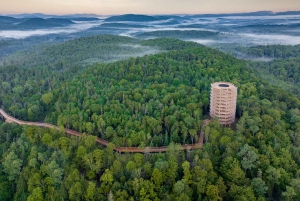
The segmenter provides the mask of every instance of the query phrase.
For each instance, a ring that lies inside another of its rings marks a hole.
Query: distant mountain
[[[10,17],[4,16],[0,16],[0,30],[1,30],[12,29],[10,28],[14,25],[12,24],[19,22],[18,19]]]
[[[148,27],[150,26],[142,25],[133,24],[117,23],[104,23],[99,26],[101,27],[105,27],[106,29],[106,27],[121,28],[143,28]]]
[[[58,27],[73,24],[73,23],[71,20],[58,18],[51,18],[47,19],[37,18],[30,18],[16,25],[17,27],[28,28],[43,28]]]
[[[77,14],[61,15],[55,15],[39,13],[25,13],[23,14],[16,14],[6,15],[8,16],[18,18],[51,18],[55,17],[60,18],[86,18],[93,17],[95,18],[99,16],[95,14]]]
[[[106,18],[105,20],[106,22],[119,21],[131,21],[142,22],[157,21],[161,19],[159,19],[151,16],[145,15],[140,15],[130,14],[126,14],[124,15],[114,16]]]
[[[95,18],[99,19],[97,17],[99,16],[95,14],[70,14],[68,15],[64,15],[58,16],[56,17],[69,18]]]
[[[161,16],[153,16],[158,20],[167,20],[173,18],[172,16],[167,16],[163,15]]]
[[[189,15],[192,17],[218,17],[235,16],[266,16],[283,15],[300,15],[300,11],[293,11],[279,12],[275,13],[271,11],[256,11],[258,12],[241,13],[232,13],[214,14],[205,14]]]
[[[63,25],[67,25],[74,24],[74,22],[72,22],[72,21],[68,19],[58,18],[49,18],[45,20],[53,24]]]
[[[0,16],[0,22],[14,23],[18,21],[18,19],[12,17],[6,16]]]
[[[48,18],[55,17],[55,15],[50,15],[39,13],[33,13],[31,14],[26,13],[22,14],[17,14],[7,15],[15,18]]]
[[[99,19],[100,18],[90,17],[76,17],[72,18],[66,18],[73,21],[98,21]]]
[[[278,12],[274,14],[278,15],[300,15],[300,11],[288,11],[284,12]]]
[[[40,18],[31,18],[27,20],[18,24],[18,26],[26,27],[31,28],[40,28],[49,27],[53,27],[57,26],[57,25],[50,22],[44,19]]]
[[[218,17],[235,16],[266,16],[273,15],[275,14],[271,11],[257,11],[257,12],[241,13],[232,13],[210,14],[205,14],[189,15],[192,17]]]
[[[40,18],[18,18],[20,19],[4,16],[0,16],[0,30],[13,30],[36,29],[45,28],[60,27],[70,25],[75,23],[71,21],[71,20],[59,18],[50,18],[46,19]]]

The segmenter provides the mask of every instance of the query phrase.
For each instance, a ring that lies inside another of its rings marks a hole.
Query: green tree
[[[300,179],[298,178],[296,179],[292,179],[291,178],[290,185],[294,190],[296,194],[296,195],[295,199],[299,199],[300,197]]]
[[[223,199],[226,197],[227,193],[227,188],[224,182],[222,177],[219,177],[216,183],[216,185],[218,188],[219,192],[219,196]]]
[[[251,182],[252,185],[255,193],[258,196],[264,196],[266,192],[268,189],[268,188],[265,183],[261,178],[253,178]]]
[[[213,185],[207,185],[206,191],[207,199],[211,201],[215,201],[222,200],[222,199],[219,195],[219,190],[217,186]]]
[[[190,165],[188,161],[186,161],[182,163],[183,172],[184,172],[183,180],[184,180],[186,184],[188,184],[192,183],[192,176],[190,172]]]
[[[88,185],[87,189],[84,195],[85,200],[89,201],[93,201],[95,200],[96,188],[96,183],[92,182],[89,182]]]
[[[174,186],[173,190],[176,195],[181,195],[179,194],[183,193],[184,189],[185,189],[185,185],[183,181],[177,181],[174,185]]]
[[[48,165],[48,167],[47,165],[48,173],[51,177],[53,180],[54,184],[59,185],[62,181],[63,173],[63,169],[59,167],[59,166],[55,161],[51,161]]]
[[[42,96],[42,101],[47,105],[48,105],[52,102],[54,97],[53,98],[53,93],[49,92],[43,95]]]
[[[69,198],[70,200],[74,200],[78,201],[82,200],[83,195],[84,191],[83,185],[79,182],[75,182],[71,187],[69,190]]]
[[[275,168],[271,166],[270,165],[266,171],[266,178],[268,182],[269,187],[269,191],[270,190],[272,191],[275,184],[279,184],[280,182],[281,175],[280,170]]]
[[[245,184],[246,180],[245,174],[241,168],[240,169],[240,165],[237,159],[231,157],[231,156],[224,159],[221,164],[220,170],[226,181],[229,182],[236,184],[241,185]]]
[[[3,171],[8,174],[8,177],[9,181],[13,181],[20,175],[22,164],[22,160],[18,158],[18,156],[13,152],[15,151],[11,151],[4,159],[2,163],[3,167],[4,167]]]
[[[286,191],[282,193],[282,196],[286,199],[284,200],[292,201],[295,196],[297,195],[295,191],[292,187],[288,186],[286,186]]]
[[[28,196],[27,201],[44,201],[43,192],[42,194],[42,189],[40,187],[36,187],[38,188],[33,189],[32,193]]]
[[[112,183],[114,179],[113,180],[113,175],[111,171],[108,169],[106,169],[104,174],[101,176],[100,180],[105,183],[108,184],[112,184]]]
[[[229,192],[228,193],[230,200],[245,201],[255,201],[256,199],[254,195],[253,189],[251,187],[243,186],[237,186],[233,184],[230,188]]]
[[[245,144],[238,153],[237,155],[242,158],[241,162],[242,166],[245,170],[255,168],[258,162],[258,156],[252,149],[248,144]]]
[[[154,168],[152,174],[151,180],[154,184],[156,189],[160,189],[162,188],[161,185],[162,184],[164,180],[163,180],[164,178],[162,172],[156,168]]]

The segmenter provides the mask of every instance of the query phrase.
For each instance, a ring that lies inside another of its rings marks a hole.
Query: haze
[[[0,13],[4,14],[27,13],[34,13],[36,12],[50,14],[60,14],[83,13],[91,13],[103,15],[131,13],[154,14],[170,14],[174,13],[181,14],[222,13],[245,12],[264,10],[270,10],[276,12],[290,10],[300,10],[300,0],[221,0],[162,0],[164,1],[158,0],[87,0],[83,1],[77,0],[12,0],[0,0],[1,7],[0,8]]]

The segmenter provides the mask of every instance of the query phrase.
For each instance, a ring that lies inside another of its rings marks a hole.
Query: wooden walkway
[[[166,147],[146,147],[142,148],[138,147],[121,147],[115,146],[114,150],[121,153],[153,153],[166,152],[168,148]],[[5,118],[6,122],[11,123],[13,122],[22,125],[36,126],[40,127],[53,128],[58,130],[61,128],[60,127],[50,124],[46,123],[32,122],[22,121],[8,115],[4,110],[0,109],[0,114]],[[195,144],[183,145],[181,146],[182,150],[186,150],[199,149],[203,147],[204,133],[200,131],[199,138],[199,142]],[[81,137],[83,134],[77,131],[69,129],[65,129],[65,133],[75,136]],[[97,143],[106,146],[110,143],[109,142],[100,138],[97,138]],[[204,125],[206,125],[210,122],[204,122]]]

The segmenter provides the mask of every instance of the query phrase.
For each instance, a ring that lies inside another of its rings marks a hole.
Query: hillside
[[[139,38],[147,38],[156,37],[160,38],[164,37],[182,39],[187,39],[204,38],[213,38],[219,35],[219,33],[218,32],[204,31],[199,31],[193,30],[189,31],[175,30],[171,30],[169,31],[161,31],[145,32],[136,36]]]
[[[141,41],[141,45],[145,46],[149,46],[163,50],[169,50],[167,51],[174,50],[181,50],[191,48],[195,48],[204,47],[204,46],[198,43],[192,42],[183,41],[178,39],[170,38],[155,38],[157,39],[143,40]]]
[[[196,49],[187,49],[182,51],[166,53],[97,67],[91,69],[68,84],[68,90],[60,91],[55,91],[53,102],[58,97],[56,104],[66,106],[71,99],[78,101],[73,105],[69,105],[68,112],[62,106],[57,113],[51,112],[51,116],[46,117],[54,123],[57,122],[58,124],[82,131],[95,133],[107,140],[112,141],[118,145],[128,145],[132,143],[135,145],[147,145],[152,142],[154,146],[160,146],[168,144],[165,140],[184,144],[189,142],[193,139],[190,129],[195,129],[198,121],[208,112],[209,88],[209,83],[219,80],[229,81],[233,81],[238,87],[242,89],[249,85],[244,82],[247,80],[257,80],[254,85],[258,86],[264,83],[245,69],[242,62],[228,56],[203,47]],[[97,115],[99,112],[106,125],[106,129],[110,128],[112,133],[106,136],[101,132],[101,128],[93,127],[93,130],[88,131],[83,122],[97,125]],[[149,134],[153,137],[145,141],[139,140],[133,142],[128,142],[126,138],[122,137],[124,132],[128,132],[128,136],[132,131],[132,137],[137,133],[144,132],[144,135]],[[130,132],[129,122],[137,120],[140,125]],[[244,95],[241,90],[240,102],[252,95],[249,89]],[[175,133],[171,128],[175,129],[176,121],[177,118],[178,126],[181,121],[185,123],[179,127]],[[279,98],[274,95],[266,98],[271,101]],[[80,113],[83,117],[81,122],[75,121],[80,118],[75,116]],[[167,128],[165,120],[174,118],[173,123],[169,122]],[[74,120],[69,122],[64,120],[69,119],[67,115],[73,116]],[[298,100],[292,105],[288,107],[294,107],[300,103]],[[90,105],[89,113],[85,110],[86,104]],[[243,113],[242,105],[240,105],[239,111]],[[160,137],[155,135],[162,133],[166,134]],[[57,121],[52,119],[57,116]],[[194,134],[200,131],[196,129]],[[173,117],[174,112],[178,114]],[[197,114],[190,114],[195,111]],[[282,93],[281,97],[286,97]],[[122,130],[127,127],[127,131]],[[186,128],[187,133],[183,132]],[[81,89],[85,89],[80,93]]]
[[[4,66],[0,67],[0,79],[3,83],[3,88],[1,88],[0,103],[6,111],[12,111],[14,116],[24,120],[37,121],[44,119],[45,115],[45,111],[40,106],[36,107],[40,100],[43,92],[56,88],[63,82],[71,79],[82,72],[87,68],[89,63],[113,61],[108,59],[125,59],[134,56],[148,54],[152,54],[163,51],[178,50],[194,47],[201,47],[203,46],[192,42],[186,42],[174,39],[159,39],[144,41],[140,41],[133,38],[104,35],[82,38],[66,42],[58,45],[44,46],[34,48],[29,52],[22,52],[14,55],[12,59],[18,65],[13,65],[7,62]],[[18,98],[15,100],[13,95],[16,89],[18,92]],[[22,102],[32,102],[21,108]],[[97,57],[94,59],[90,58],[94,53]],[[17,75],[19,79],[15,80],[12,78]],[[56,58],[63,60],[52,61]],[[31,113],[32,109],[35,111],[35,114]],[[82,59],[86,59],[84,63]],[[130,52],[134,54],[127,54]]]
[[[288,59],[292,57],[296,57],[300,56],[300,45],[291,46],[285,45],[268,45],[266,46],[255,46],[247,48],[236,48],[238,52],[239,51],[240,51],[248,55],[248,56],[259,57],[264,57],[276,59]]]
[[[143,25],[133,24],[117,23],[104,23],[99,26],[100,27],[108,27],[123,28],[143,28],[148,27],[150,26]]]
[[[68,19],[58,18],[48,18],[45,20],[53,24],[64,25],[70,25],[75,23],[73,22],[72,21]]]
[[[16,23],[20,22],[20,20],[12,17],[4,16],[0,16],[0,30],[12,29],[10,28],[12,28],[14,23]]]
[[[299,97],[300,95],[300,67],[299,63],[300,59],[300,45],[291,46],[289,45],[269,45],[265,46],[241,47],[235,47],[234,50],[238,53],[239,57],[250,60],[254,60],[253,62],[249,62],[249,65],[255,70],[256,74],[272,84],[280,87],[285,90],[293,93]]]
[[[95,64],[79,74],[74,71],[54,71],[48,68],[28,68],[10,67],[0,69],[0,79],[2,83],[0,90],[0,103],[6,111],[21,119],[39,119],[44,116],[46,121],[61,126],[61,131],[28,126],[23,127],[12,124],[0,124],[0,143],[1,163],[0,184],[2,191],[0,200],[26,199],[30,200],[38,197],[42,200],[53,199],[75,200],[79,198],[83,200],[105,200],[109,197],[115,200],[223,200],[276,200],[289,198],[300,199],[298,170],[300,165],[299,155],[300,101],[297,97],[269,84],[254,74],[247,61],[239,60],[227,54],[202,46],[186,48],[195,44],[171,39],[156,39],[143,42],[159,47],[173,48],[176,50],[105,64]],[[237,121],[231,128],[219,127],[217,119],[203,129],[202,122],[208,113],[209,103],[210,83],[221,80],[233,82],[238,88]],[[151,154],[146,151],[142,154],[121,154],[113,152],[114,144],[130,146],[168,146],[166,153]],[[205,134],[205,143],[202,149],[182,151],[178,144],[197,143],[197,134],[202,128]],[[70,128],[87,133],[81,137],[66,137],[62,127]],[[94,135],[110,141],[107,148],[97,147]],[[111,42],[129,40],[129,38],[111,38]]]
[[[87,64],[97,62],[104,62],[127,58],[136,54],[141,54],[150,50],[145,47],[131,46],[137,44],[138,40],[133,39],[125,37],[114,36],[106,35],[100,35],[91,37],[79,38],[65,42],[60,44],[48,45],[45,47],[35,47],[28,50],[19,52],[12,55],[5,60],[6,65],[20,65],[24,67],[49,66],[57,68],[65,68],[75,64],[82,64],[86,62]]]
[[[20,21],[17,19],[12,17],[6,16],[0,16],[0,21],[3,23],[14,23]]]
[[[96,36],[79,38],[72,40],[70,40],[60,44],[37,46],[27,50],[18,52],[11,55],[3,60],[4,65],[17,65],[23,67],[27,67],[48,66],[54,69],[62,69],[71,67],[73,65],[87,65],[99,62],[110,62],[131,57],[142,56],[146,54],[152,54],[167,50],[180,49],[190,47],[198,47],[202,45],[190,42],[188,43],[178,40],[173,39],[165,40],[167,39],[145,41],[126,37],[107,35],[100,35]]]
[[[75,23],[68,19],[58,18],[49,18],[45,19],[41,18],[34,17],[36,18],[15,18],[4,16],[0,16],[0,29],[5,30],[18,30],[37,29],[43,29],[48,28],[61,27],[73,24]]]
[[[50,21],[40,18],[31,18],[27,20],[25,20],[25,21],[18,24],[18,27],[35,28],[42,28],[53,27],[60,26],[62,25],[51,23]]]

